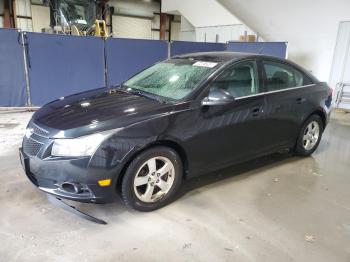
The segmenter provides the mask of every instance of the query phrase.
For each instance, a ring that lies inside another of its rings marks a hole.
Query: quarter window
[[[298,70],[293,67],[286,64],[270,61],[263,61],[266,76],[265,85],[268,91],[272,91],[301,86],[310,84],[313,82],[307,76]]]
[[[212,84],[212,88],[216,88],[224,90],[231,94],[234,97],[238,97],[247,96],[258,93],[257,68],[255,61],[246,61],[248,62],[243,62],[232,66],[225,70]]]

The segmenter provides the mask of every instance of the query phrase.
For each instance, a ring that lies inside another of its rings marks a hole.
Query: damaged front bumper
[[[21,147],[19,153],[20,159],[26,175],[31,182],[41,190],[57,197],[81,202],[92,203],[103,203],[112,202],[116,195],[113,184],[107,187],[102,187],[98,184],[98,180],[101,179],[101,175],[97,172],[89,172],[88,169],[90,157],[67,159],[54,158],[40,159],[39,157],[26,155]],[[102,177],[104,178],[108,178],[112,179],[112,177]]]

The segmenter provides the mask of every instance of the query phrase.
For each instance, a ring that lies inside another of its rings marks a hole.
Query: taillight
[[[328,96],[325,102],[326,106],[329,107],[330,107],[332,103],[333,89],[329,87],[328,90]]]
[[[333,89],[330,87],[329,86],[328,95],[330,97],[332,97],[333,93]]]

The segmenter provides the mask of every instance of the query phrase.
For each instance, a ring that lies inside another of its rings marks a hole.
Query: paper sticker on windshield
[[[193,66],[205,67],[212,68],[216,66],[218,64],[213,62],[208,62],[198,61],[194,63]]]

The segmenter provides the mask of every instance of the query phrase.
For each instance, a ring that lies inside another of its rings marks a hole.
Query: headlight
[[[90,135],[72,139],[67,138],[65,139],[55,139],[54,142],[51,153],[52,156],[66,156],[70,157],[91,156],[95,152],[97,148],[103,141],[107,136],[111,135],[111,132],[101,132],[103,133],[98,133]]]

